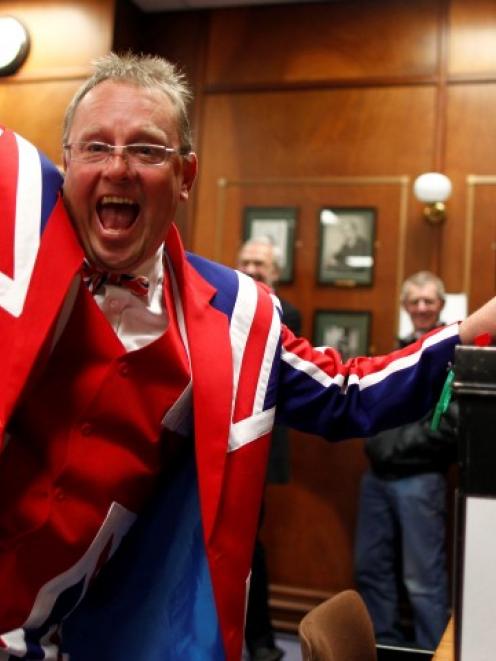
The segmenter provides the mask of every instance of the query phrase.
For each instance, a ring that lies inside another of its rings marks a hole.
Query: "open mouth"
[[[98,202],[96,208],[100,223],[103,229],[110,232],[119,232],[129,229],[134,223],[139,213],[140,207],[135,201],[127,197],[113,196],[103,196]]]

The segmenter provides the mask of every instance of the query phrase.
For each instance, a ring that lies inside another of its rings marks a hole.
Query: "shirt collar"
[[[155,291],[158,286],[162,285],[164,277],[164,268],[163,264],[164,252],[164,245],[161,244],[156,253],[142,263],[135,269],[132,271],[132,275],[146,276],[149,281],[149,298],[152,299]]]

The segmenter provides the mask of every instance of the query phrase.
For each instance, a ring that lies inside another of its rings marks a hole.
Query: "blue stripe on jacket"
[[[71,661],[104,661],[131,659],[135,661],[176,661],[181,658],[190,661],[222,661],[225,657],[216,611],[203,539],[194,462],[191,458],[173,482],[159,494],[151,509],[139,518],[109,564],[104,568],[82,603],[63,625],[63,650],[69,652]]]

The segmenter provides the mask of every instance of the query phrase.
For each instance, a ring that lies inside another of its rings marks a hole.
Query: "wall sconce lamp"
[[[30,42],[28,31],[21,21],[11,16],[1,15],[0,18],[0,76],[5,76],[14,74],[24,62],[28,54]]]
[[[421,175],[415,179],[413,189],[415,197],[420,201],[425,203],[424,212],[424,216],[430,224],[440,224],[445,220],[446,216],[445,202],[451,194],[452,190],[452,185],[450,180],[446,175],[435,172],[429,172]]]

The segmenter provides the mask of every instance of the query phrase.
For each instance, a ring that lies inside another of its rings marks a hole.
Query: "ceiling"
[[[132,0],[135,5],[146,12],[158,12],[185,9],[195,9],[214,8],[247,5],[259,5],[299,3],[311,1],[313,0]]]

